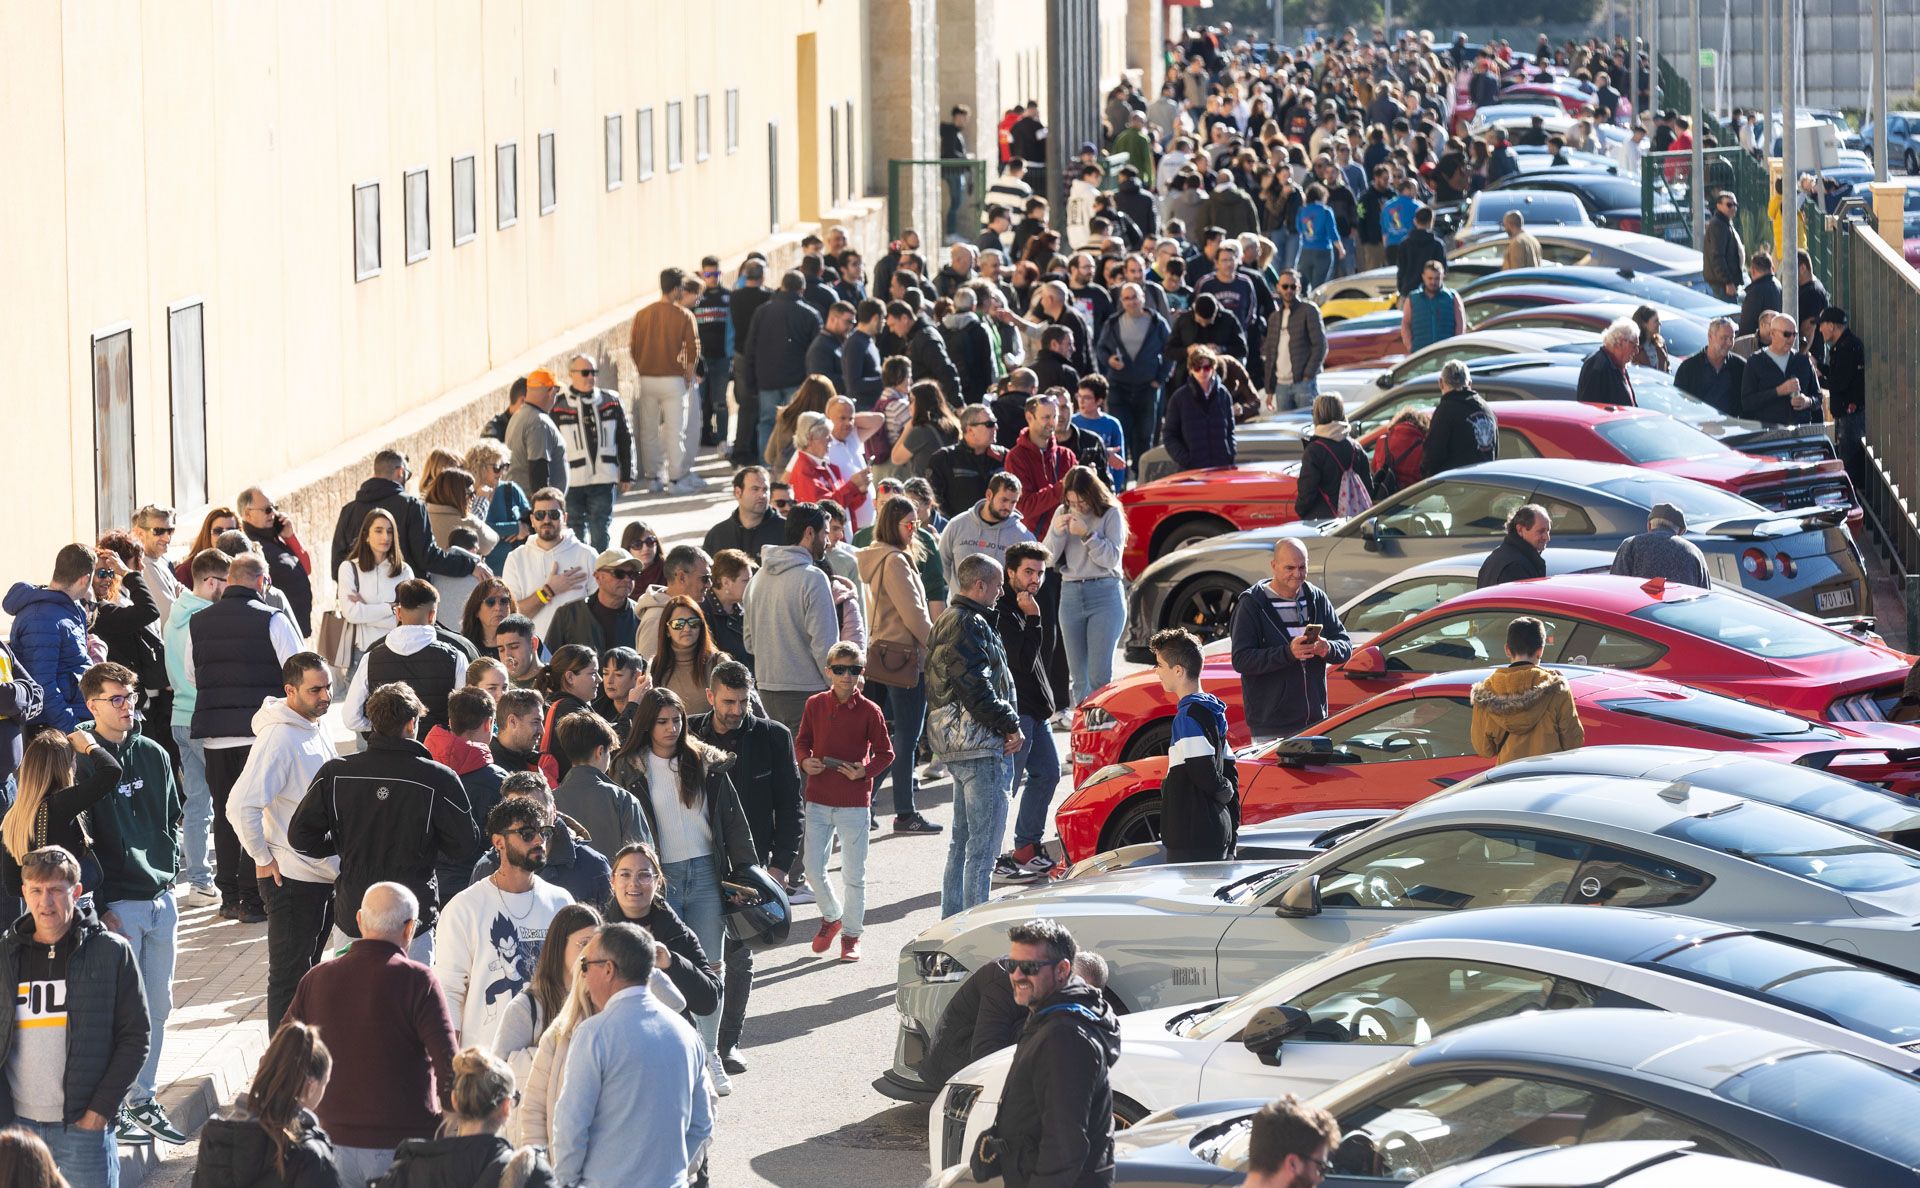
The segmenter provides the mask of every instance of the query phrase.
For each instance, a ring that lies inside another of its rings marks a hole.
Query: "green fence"
[[[1769,181],[1765,166],[1749,153],[1736,147],[1702,151],[1707,209],[1711,210],[1719,192],[1732,191],[1741,206],[1736,224],[1743,242],[1750,250],[1772,242],[1772,223],[1767,213]],[[1692,162],[1690,152],[1649,153],[1644,159],[1641,174],[1642,233],[1694,247],[1691,210]]]
[[[944,216],[950,200],[949,178],[967,179],[967,192],[956,220],[956,228],[970,242],[981,227],[981,214],[987,183],[986,161],[978,159],[889,159],[887,170],[889,240],[897,240],[904,229],[915,226],[913,196],[932,196],[934,207]],[[937,245],[945,240],[938,223],[932,226],[918,226],[924,243]]]

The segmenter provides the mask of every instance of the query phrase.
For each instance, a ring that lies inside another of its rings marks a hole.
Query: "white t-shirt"
[[[677,760],[661,757],[649,749],[646,756],[649,793],[654,814],[661,863],[681,862],[713,854],[713,837],[711,827],[706,817],[704,802],[690,809],[680,798]]]
[[[583,599],[596,589],[593,573],[597,556],[591,546],[568,533],[550,549],[544,548],[536,538],[509,553],[502,577],[516,601],[528,597],[547,582],[557,564],[560,570],[580,568],[586,581],[569,591],[558,594],[532,616],[536,634],[543,637],[548,633],[554,615],[561,606]]]
[[[454,896],[442,909],[437,923],[433,969],[441,985],[458,1040],[468,1045],[489,1045],[510,1002],[528,985],[552,918],[573,900],[566,891],[535,876],[532,890],[514,895],[503,892],[491,878],[481,879]]]

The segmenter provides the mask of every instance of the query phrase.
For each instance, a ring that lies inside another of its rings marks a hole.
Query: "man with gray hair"
[[[1709,322],[1705,349],[1690,356],[1681,363],[1674,373],[1675,386],[1706,403],[1727,418],[1741,416],[1741,398],[1745,360],[1731,352],[1736,333],[1735,323],[1727,317],[1718,317]]]
[[[565,444],[568,480],[564,488],[569,525],[577,538],[589,541],[597,552],[607,548],[615,498],[630,489],[636,477],[633,442],[628,414],[617,391],[597,385],[598,363],[586,354],[575,354],[567,363],[568,386],[562,390],[550,414]]]
[[[1711,580],[1706,561],[1700,550],[1684,536],[1687,526],[1684,513],[1676,504],[1656,503],[1649,513],[1648,530],[1627,539],[1618,547],[1610,568],[1611,574],[1650,579],[1658,578],[1701,588],[1709,587]]]
[[[995,608],[1003,582],[1004,566],[988,553],[971,553],[958,561],[950,584],[951,600],[932,630],[925,672],[928,695],[927,737],[935,760],[946,763],[954,778],[953,825],[942,890],[941,915],[946,918],[986,900],[1007,817],[1013,777],[1013,759],[1024,743],[1014,683],[1005,648],[996,629]]]
[[[334,1060],[332,1079],[315,1112],[334,1143],[335,1160],[343,1183],[364,1184],[383,1175],[391,1164],[395,1146],[408,1139],[434,1138],[453,1083],[454,1030],[439,984],[428,966],[407,956],[421,908],[412,890],[396,882],[376,882],[365,889],[356,912],[358,938],[339,957],[315,965],[300,981],[286,1016],[318,1029]]]
[[[668,551],[662,561],[662,576],[666,585],[650,587],[633,601],[639,624],[633,647],[650,663],[658,649],[660,620],[666,606],[672,598],[683,595],[698,605],[712,585],[711,558],[702,548],[683,543]]]
[[[1576,398],[1581,402],[1633,407],[1637,402],[1628,372],[1628,365],[1640,345],[1640,328],[1630,317],[1620,317],[1610,323],[1602,333],[1600,348],[1587,358],[1583,364],[1577,381]]]
[[[1497,456],[1497,421],[1487,402],[1471,388],[1471,374],[1466,362],[1450,359],[1439,369],[1438,384],[1441,394],[1433,410],[1423,444],[1420,470],[1422,477],[1430,477],[1448,470],[1494,460]],[[1388,470],[1395,465],[1390,458]]]
[[[1816,424],[1821,421],[1822,390],[1808,353],[1795,349],[1798,329],[1793,319],[1778,313],[1762,313],[1758,322],[1762,347],[1746,359],[1742,382],[1741,415],[1768,425]]]

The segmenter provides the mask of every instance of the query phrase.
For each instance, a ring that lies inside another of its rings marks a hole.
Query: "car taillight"
[[[1750,548],[1741,553],[1740,564],[1744,573],[1758,580],[1768,579],[1771,575],[1771,564],[1767,555],[1759,548]]]
[[[1844,753],[1836,756],[1828,763],[1829,768],[1840,768],[1876,766],[1884,766],[1892,760],[1885,751],[1862,751]]]
[[[1775,560],[1780,575],[1787,579],[1794,579],[1797,574],[1797,566],[1793,558],[1784,552],[1780,552],[1775,554]]]
[[[1641,219],[1637,217],[1624,216],[1615,219],[1615,227],[1620,230],[1635,233],[1641,233],[1643,224]]]

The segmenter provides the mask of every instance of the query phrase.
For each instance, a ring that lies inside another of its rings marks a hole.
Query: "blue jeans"
[[[1299,238],[1296,232],[1275,230],[1268,233],[1269,237],[1275,245],[1276,249],[1272,265],[1281,270],[1294,266],[1298,256]]]
[[[1014,846],[1038,845],[1043,838],[1047,816],[1060,777],[1060,764],[1056,745],[1046,720],[1021,715],[1020,722],[1025,741],[1015,757],[1015,782],[1020,786],[1019,801],[1014,830]]]
[[[823,922],[841,921],[845,936],[858,937],[862,932],[866,899],[864,875],[870,836],[869,807],[836,807],[810,802],[804,804],[804,832],[807,861],[806,878],[816,897]],[[835,832],[840,838],[842,867],[840,881],[845,893],[844,904],[826,873]]]
[[[603,551],[608,548],[610,527],[617,488],[614,483],[569,486],[565,493],[565,502],[568,524],[575,537],[584,541],[589,540],[594,550]]]
[[[961,170],[948,170],[944,179],[948,193],[944,224],[944,234],[950,238],[959,234],[958,224],[960,215],[969,195],[971,180],[970,174]]]
[[[756,462],[760,460],[763,450],[771,438],[778,413],[798,392],[798,385],[787,388],[760,390],[758,394],[758,414],[754,453]],[[781,468],[775,472],[777,477],[784,472],[784,459]]]
[[[212,888],[215,882],[214,871],[211,863],[213,810],[211,792],[206,773],[204,741],[191,739],[189,726],[174,725],[171,729],[180,753],[183,778],[184,814],[183,845],[187,876],[191,885],[197,888]]]
[[[1073,704],[1078,705],[1111,681],[1114,654],[1125,624],[1126,608],[1121,578],[1116,577],[1063,581],[1059,617],[1070,672]]]
[[[916,752],[924,727],[927,702],[924,674],[919,683],[912,688],[886,687],[887,710],[891,725],[891,737],[894,753],[891,775],[894,812],[896,816],[908,816],[918,813],[916,801]]]
[[[157,1091],[156,1080],[164,1038],[164,1028],[173,1005],[171,984],[175,969],[179,917],[177,905],[170,891],[164,890],[152,900],[119,900],[105,905],[119,920],[118,933],[129,943],[141,975],[150,1028],[149,1052],[128,1095],[128,1104],[137,1106],[153,1099]]]
[[[732,357],[706,360],[706,370],[700,382],[700,400],[702,437],[716,444],[726,441],[728,433],[728,419],[727,392],[731,377]]]
[[[1012,761],[1010,756],[996,755],[975,759],[947,761],[954,783],[952,826],[941,896],[941,918],[947,918],[986,901],[990,895],[992,873],[1004,832],[1011,791]]]
[[[119,1182],[117,1149],[112,1118],[101,1131],[90,1131],[74,1126],[17,1118],[13,1124],[37,1134],[47,1145],[59,1170],[71,1188],[116,1188]]]
[[[715,855],[711,853],[683,861],[663,863],[663,873],[667,880],[666,901],[700,942],[709,964],[718,969],[723,958],[724,916],[719,883],[721,875]],[[696,1025],[702,1036],[708,1052],[715,1051],[720,1012],[717,1008],[712,1014],[696,1016]],[[862,828],[866,825],[863,815]]]
[[[1137,477],[1139,460],[1157,443],[1160,420],[1161,389],[1150,385],[1129,385],[1113,384],[1110,389],[1109,412],[1120,422],[1125,440],[1125,449],[1135,467]]]
[[[1302,289],[1310,291],[1331,278],[1334,260],[1331,249],[1313,248],[1302,248],[1299,253],[1298,268]]]
[[[1358,244],[1353,235],[1342,236],[1342,241],[1345,251],[1335,262],[1334,274],[1337,278],[1352,275],[1356,272],[1358,257]]]
[[[1317,396],[1317,378],[1288,384],[1273,384],[1272,389],[1276,410],[1283,411],[1294,409],[1310,409],[1314,400]]]

